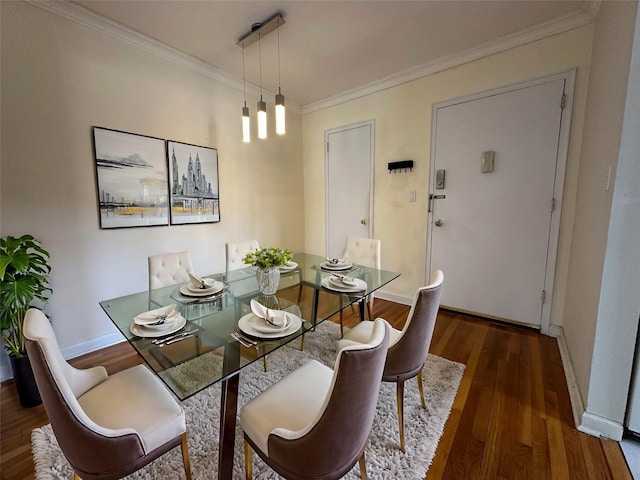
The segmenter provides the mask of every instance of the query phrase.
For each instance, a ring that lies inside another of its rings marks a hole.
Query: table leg
[[[359,303],[359,311],[360,321],[366,320],[365,319],[365,309],[366,297],[363,297],[361,301],[357,303]]]
[[[221,384],[220,426],[219,431],[219,444],[218,477],[219,480],[232,480],[234,453],[237,407],[239,384],[239,372],[237,374],[225,380]]]
[[[319,289],[314,287],[313,299],[311,317],[312,326],[312,330],[315,330],[316,323],[317,321],[317,317],[319,298]]]

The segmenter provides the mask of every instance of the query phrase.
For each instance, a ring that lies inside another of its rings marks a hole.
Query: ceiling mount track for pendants
[[[240,38],[237,42],[237,45],[243,49],[247,47],[278,28],[285,23],[282,13],[278,12],[268,19],[260,23],[256,23],[251,26],[251,30]]]

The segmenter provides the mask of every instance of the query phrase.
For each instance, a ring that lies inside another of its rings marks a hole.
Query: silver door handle
[[[436,225],[434,226],[440,227],[444,225],[444,224],[443,220],[439,219],[438,219],[436,220],[435,220],[434,224]]]
[[[361,222],[362,225],[366,225],[368,224],[368,220],[366,219],[362,219]]]

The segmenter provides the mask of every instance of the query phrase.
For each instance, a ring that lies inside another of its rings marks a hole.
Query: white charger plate
[[[282,271],[286,271],[293,270],[298,267],[298,264],[296,262],[290,261],[285,265],[280,267],[277,267]]]
[[[292,315],[285,313],[285,325],[279,327],[269,324],[262,318],[255,315],[249,318],[248,323],[253,329],[258,331],[262,333],[272,333],[281,332],[287,330],[291,326],[292,322]]]
[[[252,312],[243,316],[238,322],[238,328],[250,336],[264,338],[278,338],[287,336],[298,331],[302,324],[302,320],[296,315],[289,313],[286,315],[291,319],[289,326],[285,329],[273,331],[274,327],[270,327],[273,329],[269,332],[260,331],[252,326],[261,321],[263,326],[267,326],[263,319],[254,315]]]
[[[192,290],[189,285],[184,285],[179,288],[180,294],[191,297],[202,297],[215,295],[223,290],[224,286],[221,282],[217,282],[218,284],[215,288],[207,289],[196,289],[199,291]]]
[[[338,271],[351,269],[353,265],[351,262],[342,263],[338,264],[333,264],[329,262],[324,262],[319,265],[322,269]]]
[[[353,279],[356,281],[356,285],[352,287],[346,285],[340,286],[335,285],[331,280],[331,277],[324,277],[321,282],[322,286],[330,290],[337,291],[343,293],[351,293],[360,292],[366,290],[367,286],[366,282],[360,279]]]
[[[181,315],[179,315],[178,319],[170,323],[155,327],[147,327],[139,325],[134,322],[130,325],[130,330],[132,334],[141,337],[159,337],[174,333],[183,328],[186,324],[186,319]]]
[[[332,286],[339,288],[355,288],[359,286],[358,282],[356,278],[348,277],[343,281],[342,279],[331,276],[329,280]]]

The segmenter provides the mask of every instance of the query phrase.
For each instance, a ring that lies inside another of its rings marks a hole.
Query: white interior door
[[[552,221],[556,173],[566,77],[555,78],[434,107],[433,164],[430,191],[432,195],[429,251],[430,271],[441,269],[445,274],[446,284],[440,304],[453,309],[540,327],[543,301],[545,296],[545,279],[554,272],[547,271]],[[495,151],[493,171],[483,173],[481,164],[483,152]],[[437,170],[445,170],[444,188],[436,188]]]
[[[371,233],[372,203],[373,121],[335,129],[326,132],[326,235],[327,255],[338,257],[343,253],[347,236],[355,236],[369,238]]]

